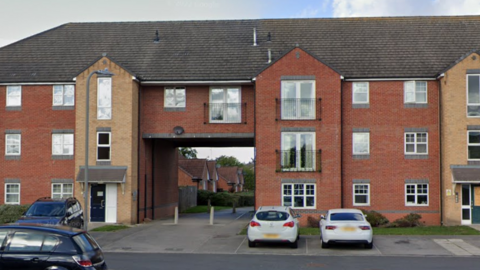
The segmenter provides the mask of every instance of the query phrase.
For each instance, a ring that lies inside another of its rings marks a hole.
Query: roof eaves
[[[465,59],[473,53],[480,55],[480,50],[478,49],[473,49],[471,50],[456,60],[446,68],[438,73],[437,75],[436,73],[436,77],[438,77],[442,74],[443,74],[448,71],[459,63]]]

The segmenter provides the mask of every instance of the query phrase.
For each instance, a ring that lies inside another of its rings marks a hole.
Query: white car
[[[260,242],[281,243],[289,243],[292,248],[298,248],[299,230],[299,223],[298,218],[301,216],[297,214],[290,207],[280,206],[261,206],[256,212],[248,226],[247,233],[248,243],[249,247],[255,247],[256,243]]]
[[[322,248],[328,248],[330,243],[353,243],[364,244],[364,248],[371,249],[373,246],[373,233],[371,225],[366,219],[365,215],[359,209],[332,209],[328,211],[326,216],[321,216],[320,224],[321,244]]]

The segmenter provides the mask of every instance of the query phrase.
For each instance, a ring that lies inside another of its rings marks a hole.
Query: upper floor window
[[[98,132],[97,135],[97,161],[110,161],[111,157],[111,133],[109,132]]]
[[[407,184],[405,185],[406,205],[421,205],[425,206],[428,205],[428,184]]]
[[[18,183],[6,183],[5,186],[5,204],[20,204],[20,184]]]
[[[97,101],[97,119],[108,120],[112,118],[112,79],[105,77],[98,78]]]
[[[370,185],[368,184],[354,184],[353,187],[353,205],[369,205],[370,203],[370,188],[369,190]]]
[[[354,155],[368,155],[369,153],[369,135],[371,135],[367,132],[354,132],[352,138],[353,147],[352,145]]]
[[[52,183],[52,198],[56,199],[73,197],[73,184],[69,183]]]
[[[8,107],[13,106],[21,106],[21,102],[22,90],[21,86],[7,86],[6,106]]]
[[[405,133],[405,154],[428,154],[428,133],[424,132],[407,132],[409,133]]]
[[[164,107],[183,108],[186,106],[186,91],[185,87],[166,87],[165,90]]]
[[[241,89],[238,87],[213,87],[210,91],[210,110],[209,108],[210,116],[210,122],[225,123],[241,123]]]
[[[315,208],[315,201],[316,193],[315,184],[282,184],[282,206],[288,206],[294,208]]]
[[[73,155],[74,149],[74,135],[72,134],[52,134],[52,155]]]
[[[355,104],[368,104],[369,102],[369,83],[367,82],[354,82],[352,85],[352,103]]]
[[[19,156],[21,153],[21,134],[6,134],[6,146],[5,155],[12,155]]]
[[[468,131],[468,160],[480,160],[480,131],[476,130],[478,131]]]
[[[467,116],[472,117],[480,117],[480,75],[467,75],[467,85],[468,83],[467,90],[468,91],[467,98]]]
[[[282,141],[281,162],[281,166],[282,170],[287,171],[315,171],[315,132],[302,133],[286,132],[282,132]]]
[[[282,81],[281,85],[281,107],[282,119],[315,119],[315,81],[309,80],[305,81]]]
[[[404,102],[407,103],[427,103],[427,82],[423,81],[408,81],[404,83]]]
[[[53,88],[53,105],[56,106],[72,106],[74,105],[75,89],[74,85],[54,85]]]

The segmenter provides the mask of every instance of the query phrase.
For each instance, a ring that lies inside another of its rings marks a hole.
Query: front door
[[[472,192],[472,224],[480,224],[480,185],[473,185],[471,186]]]
[[[92,185],[91,188],[91,219],[89,219],[93,222],[105,222],[105,206],[106,192],[106,188],[105,184],[98,184],[96,185]]]

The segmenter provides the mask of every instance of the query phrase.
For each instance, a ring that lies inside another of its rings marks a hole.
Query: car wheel
[[[298,239],[296,240],[292,243],[291,242],[290,246],[292,249],[297,249],[298,247]]]
[[[248,245],[251,249],[252,248],[256,246],[256,243],[252,241],[248,240]]]
[[[372,242],[365,244],[364,245],[365,248],[368,249],[372,249],[373,247],[373,239]]]
[[[328,248],[329,247],[328,243],[324,242],[323,239],[324,238],[319,239],[321,240],[321,247],[324,248]]]

